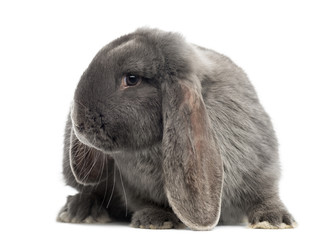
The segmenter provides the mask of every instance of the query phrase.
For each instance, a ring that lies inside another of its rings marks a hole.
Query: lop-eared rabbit
[[[58,215],[58,221],[76,223],[100,223],[114,221],[129,221],[133,227],[158,229],[187,227],[194,230],[210,230],[218,224],[235,224],[247,219],[251,228],[292,228],[296,223],[278,196],[279,165],[277,140],[270,120],[260,103],[254,89],[244,72],[228,58],[216,52],[189,43],[179,34],[144,28],[114,40],[99,51],[83,74],[75,91],[73,102],[66,126],[64,149],[63,171],[66,183],[78,190],[79,194],[67,197],[67,202]]]

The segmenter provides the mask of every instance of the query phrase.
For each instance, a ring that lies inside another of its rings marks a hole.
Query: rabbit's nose
[[[72,106],[71,113],[72,122],[74,126],[78,132],[83,133],[84,131],[89,132],[93,130],[100,129],[105,127],[104,121],[104,117],[101,113],[91,110],[87,107],[82,104],[76,101],[75,100]]]

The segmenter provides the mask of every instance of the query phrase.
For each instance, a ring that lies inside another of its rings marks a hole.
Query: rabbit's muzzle
[[[73,129],[75,134],[80,141],[86,145],[96,147],[101,145],[101,142],[106,142],[105,124],[103,120],[103,115],[91,110],[82,104],[80,103],[74,102],[71,111],[71,117]]]

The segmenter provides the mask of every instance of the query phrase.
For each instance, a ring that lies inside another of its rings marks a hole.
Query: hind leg
[[[250,206],[247,212],[248,219],[250,228],[259,229],[282,229],[293,228],[297,225],[294,219],[284,206],[279,197],[272,197],[272,198],[259,201]]]

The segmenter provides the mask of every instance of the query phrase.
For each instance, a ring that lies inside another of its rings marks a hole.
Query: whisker
[[[82,176],[82,174],[85,174],[85,171],[87,167],[87,157],[88,159],[91,152],[91,149],[85,145],[83,145],[83,149],[82,153],[78,153],[78,156],[77,154],[74,156],[78,158],[77,163],[80,164],[81,164],[81,168],[79,172],[78,176]],[[88,174],[90,172],[89,170]],[[88,176],[87,173],[86,175]],[[84,178],[85,180],[85,177]]]
[[[101,204],[99,210],[100,211],[105,201],[107,195],[108,185],[108,166],[107,157],[105,154],[104,163],[103,163],[104,165],[106,161],[106,172],[105,187],[104,196]],[[103,175],[103,170],[104,166],[103,164],[102,173]]]
[[[98,161],[99,160],[97,155],[93,153],[95,152],[93,150],[92,148],[85,145],[84,145],[87,149],[87,153],[86,153],[84,158],[83,159],[84,161],[85,156],[87,158],[85,162],[83,163],[86,163],[88,159],[88,161],[94,161],[91,167],[84,177],[83,179],[84,183],[88,178],[90,174],[94,168]],[[86,164],[85,164],[82,169],[83,169]],[[93,192],[93,187],[92,190]],[[100,152],[99,153],[100,155]]]
[[[97,163],[98,159],[96,158],[95,158],[93,163],[91,167],[85,176],[84,176],[83,180],[84,182],[88,179],[89,175]]]
[[[99,150],[99,154],[96,158],[100,160],[98,161],[102,161],[102,164],[100,164],[101,166],[95,180],[98,180],[96,181],[97,183],[95,187],[95,189],[96,189],[100,182],[103,174],[103,170],[105,163],[105,155],[101,152]],[[102,156],[102,159],[99,158]]]
[[[120,169],[118,169],[119,171],[121,183],[123,191],[125,198],[125,205],[126,215],[124,216],[127,216],[127,198],[123,182],[122,177],[122,175]]]
[[[114,188],[115,188],[116,176],[116,165],[114,162],[114,168],[113,181],[113,185],[111,194],[109,198],[109,200],[107,204],[107,208],[109,208],[110,203],[113,196]]]

